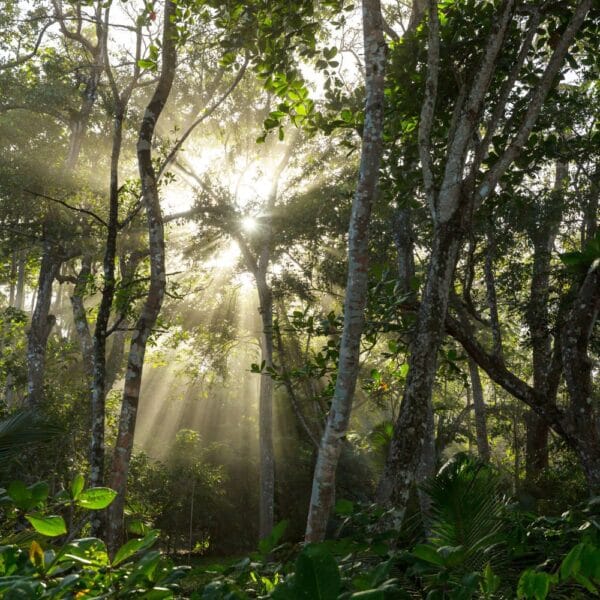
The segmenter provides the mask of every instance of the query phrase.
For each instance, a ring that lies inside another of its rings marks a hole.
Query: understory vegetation
[[[600,596],[600,229],[600,5],[594,0],[157,0],[0,0],[0,596],[1,600],[123,598],[210,600],[581,599]]]

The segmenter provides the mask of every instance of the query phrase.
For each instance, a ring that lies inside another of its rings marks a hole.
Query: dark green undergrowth
[[[456,454],[424,488],[430,499],[430,508],[424,519],[408,516],[400,533],[394,528],[395,514],[380,507],[341,500],[336,504],[334,535],[323,543],[303,545],[283,541],[288,523],[282,520],[251,555],[220,558],[175,554],[171,559],[158,549],[159,530],[141,531],[111,556],[102,540],[84,536],[91,511],[104,509],[115,496],[109,488],[85,488],[83,476],[77,476],[67,489],[53,495],[45,482],[28,485],[15,480],[0,491],[0,509],[3,515],[0,543],[0,598],[11,600],[35,598],[79,599],[104,598],[185,598],[193,600],[242,600],[261,597],[279,600],[377,600],[423,598],[430,600],[581,598],[599,597],[600,577],[600,497],[555,516],[541,516],[525,511],[503,492],[506,483],[500,473],[465,454]],[[192,567],[176,564],[191,558]]]

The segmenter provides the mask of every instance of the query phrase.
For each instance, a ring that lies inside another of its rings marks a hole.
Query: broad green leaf
[[[104,487],[98,487],[94,488],[90,488],[81,492],[76,501],[77,505],[83,508],[97,510],[106,508],[113,501],[117,494],[114,490]]]
[[[26,515],[26,518],[37,532],[48,537],[54,537],[66,534],[67,532],[66,525],[62,517],[56,516]]]
[[[75,476],[75,477],[71,483],[71,492],[72,498],[76,500],[79,496],[83,489],[85,481],[83,475],[79,474]]]
[[[486,595],[490,595],[496,592],[500,584],[500,577],[494,574],[489,561],[483,571],[483,577],[481,582],[481,586],[482,590]]]
[[[273,550],[283,536],[289,524],[289,520],[283,520],[276,524],[269,535],[265,538],[259,542],[259,552],[262,554],[267,554]]]
[[[339,515],[347,516],[353,514],[354,510],[354,503],[346,499],[341,499],[336,502],[335,509],[335,513]]]
[[[443,566],[445,563],[444,557],[440,555],[434,547],[428,545],[420,544],[415,547],[411,553],[415,557],[426,562],[440,566]]]
[[[158,530],[152,530],[143,538],[133,539],[124,544],[117,552],[111,565],[116,566],[129,558],[138,552],[146,549],[152,546],[155,542],[158,536]]]
[[[294,585],[297,598],[304,600],[337,600],[341,585],[341,581],[338,566],[334,558],[322,545],[307,545],[297,558]]]
[[[539,572],[532,569],[528,569],[522,573],[518,583],[517,594],[518,598],[522,598],[536,600],[545,600],[549,592],[550,586],[554,579],[550,574],[543,572]]]
[[[17,507],[23,510],[27,510],[30,506],[32,497],[31,492],[22,481],[13,481],[9,483],[7,490],[8,495]]]
[[[38,482],[28,487],[32,499],[37,503],[42,502],[47,499],[50,490],[49,485],[45,482]]]
[[[579,544],[572,548],[571,550],[563,560],[560,569],[560,576],[561,580],[565,580],[574,575],[577,574],[580,568],[580,558],[584,545],[585,544]]]

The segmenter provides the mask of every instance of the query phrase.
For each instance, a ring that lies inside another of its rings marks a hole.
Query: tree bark
[[[339,357],[339,363],[335,389],[324,434],[320,446],[313,479],[312,492],[305,536],[306,542],[317,542],[324,539],[327,522],[335,499],[335,476],[343,441],[349,425],[353,398],[359,368],[360,342],[364,325],[366,300],[368,285],[368,254],[369,226],[372,203],[375,196],[383,147],[382,139],[384,94],[384,79],[387,47],[383,36],[380,0],[363,0],[362,9],[366,75],[366,93],[365,118],[358,186],[354,197],[349,227],[348,254],[348,275],[344,307],[344,322]]]
[[[50,313],[50,304],[46,296],[51,296],[53,280],[46,279],[51,272],[55,278],[60,271],[62,261],[57,258],[58,250],[55,244],[44,243],[42,251],[42,265],[38,285],[36,305],[32,315],[32,321],[28,343],[28,405],[38,406],[43,401],[43,384],[45,372],[46,345],[49,334],[56,320]],[[68,31],[60,3],[54,0],[53,3],[63,35],[80,43],[83,50],[88,52],[92,58],[91,71],[87,81],[79,111],[72,118],[69,146],[63,169],[64,174],[69,177],[77,164],[93,107],[95,103],[103,67],[104,56],[99,34],[97,44],[94,46],[78,32]],[[100,7],[96,12],[96,34],[100,33],[101,28],[100,15]]]
[[[530,295],[526,313],[526,319],[529,330],[532,348],[533,378],[533,387],[542,394],[555,396],[557,391],[555,387],[551,391],[548,380],[548,370],[551,363],[552,345],[550,322],[550,282],[552,251],[559,224],[557,218],[558,208],[563,206],[563,189],[568,177],[568,164],[557,160],[554,187],[550,199],[541,207],[536,207],[535,213],[532,217],[533,222],[530,227],[530,238],[534,248]],[[526,478],[529,483],[534,483],[548,466],[548,446],[549,424],[532,410],[526,414]]]
[[[164,231],[156,174],[152,162],[152,143],[157,122],[163,110],[171,91],[176,67],[175,13],[176,5],[172,0],[166,0],[164,9],[161,74],[153,95],[144,113],[137,142],[138,165],[142,187],[142,195],[147,217],[150,258],[150,287],[140,316],[136,324],[129,351],[121,411],[113,459],[110,487],[118,493],[108,511],[108,543],[110,551],[114,552],[121,542],[127,479],[133,444],[146,345],[160,311],[166,286]]]
[[[259,299],[259,310],[262,324],[261,347],[261,358],[266,368],[261,375],[259,401],[260,492],[259,511],[259,537],[262,539],[268,536],[274,526],[274,509],[275,467],[273,441],[273,381],[270,371],[273,367],[273,307],[272,294],[266,279],[266,273],[257,279],[257,284]]]
[[[600,492],[600,439],[594,411],[592,375],[593,363],[588,353],[590,339],[600,311],[600,263],[596,260],[590,267],[581,286],[567,318],[562,338],[563,368],[570,400],[570,418],[578,437],[580,458],[591,494],[594,495]]]
[[[477,445],[479,458],[484,462],[489,463],[491,456],[490,448],[488,438],[486,418],[486,409],[482,385],[478,366],[470,357],[468,361],[473,403]]]
[[[378,492],[379,502],[394,504],[397,526],[403,518],[410,489],[413,482],[425,435],[428,410],[436,371],[436,358],[443,336],[450,287],[452,283],[458,254],[465,231],[471,226],[473,212],[494,190],[500,178],[520,152],[528,138],[570,45],[591,6],[591,0],[582,0],[574,11],[537,85],[531,92],[531,100],[515,136],[499,159],[485,175],[479,187],[475,185],[480,164],[479,158],[468,165],[467,160],[477,126],[481,118],[485,98],[490,88],[497,60],[503,46],[515,8],[515,0],[503,0],[482,54],[481,63],[472,80],[469,90],[455,112],[457,119],[450,133],[440,186],[436,187],[431,137],[436,103],[439,68],[439,19],[437,1],[429,0],[429,39],[427,76],[418,134],[419,152],[423,177],[423,189],[433,218],[434,228],[429,270],[417,317],[416,336],[409,361],[409,371],[399,417],[396,422],[390,451]],[[536,407],[544,403],[534,393]]]
[[[83,360],[83,366],[86,377],[86,382],[88,389],[91,385],[93,372],[92,365],[93,341],[90,333],[88,320],[84,304],[84,299],[85,289],[91,273],[91,256],[83,256],[81,268],[76,280],[74,289],[70,299],[72,307],[73,316],[76,332],[77,332]]]
[[[463,211],[457,211],[453,220],[437,226],[434,239],[426,285],[418,312],[414,338],[409,359],[409,369],[399,415],[394,427],[394,432],[387,460],[377,494],[377,500],[383,504],[392,504],[398,511],[398,518],[401,522],[415,476],[426,435],[429,406],[436,372],[438,350],[444,335],[444,323],[440,315],[446,314],[451,283],[453,279],[462,237],[460,218]]]
[[[59,272],[62,262],[61,258],[57,254],[57,250],[50,240],[45,240],[40,267],[35,305],[28,334],[27,352],[28,393],[26,402],[29,408],[36,409],[42,404],[44,396],[44,378],[47,340],[55,323],[55,317],[50,312],[53,282]]]

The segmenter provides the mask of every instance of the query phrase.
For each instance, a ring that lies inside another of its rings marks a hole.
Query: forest
[[[600,597],[600,212],[600,2],[594,0],[70,0],[0,0],[0,597],[7,600],[119,598],[213,600],[578,599]]]

